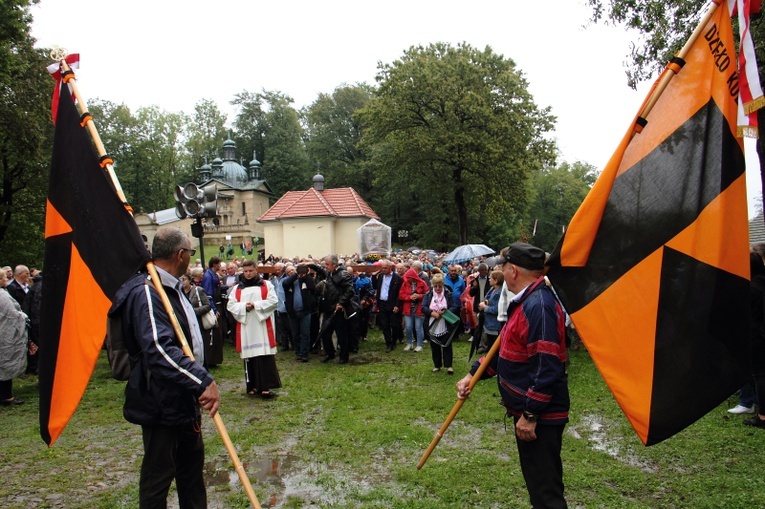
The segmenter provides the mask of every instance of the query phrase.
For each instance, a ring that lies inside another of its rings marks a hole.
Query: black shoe
[[[299,361],[305,363],[309,362],[309,358],[306,356],[299,358]]]
[[[387,353],[391,352],[394,348],[390,346],[387,346],[386,349],[386,353]]]
[[[347,364],[348,362],[348,360],[346,359],[341,359],[343,358],[339,359],[338,358],[337,364]]]
[[[328,355],[324,357],[321,362],[324,363],[326,363],[330,361],[335,358],[335,355]]]
[[[756,415],[752,417],[743,421],[743,424],[749,426],[760,428],[765,428],[765,420],[760,419],[759,416]]]
[[[22,400],[18,398],[10,398],[12,399],[0,401],[0,404],[4,406],[18,405],[25,404],[24,400]]]
[[[360,351],[357,349],[351,349],[351,351],[350,349],[351,353],[357,353]]]

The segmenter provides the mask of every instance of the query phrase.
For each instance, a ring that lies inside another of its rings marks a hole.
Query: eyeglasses
[[[185,251],[187,251],[189,254],[189,256],[194,256],[196,252],[196,250],[195,249],[185,248],[180,248],[180,250]]]

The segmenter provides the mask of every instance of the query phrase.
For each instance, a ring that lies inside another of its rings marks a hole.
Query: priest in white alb
[[[277,296],[273,285],[258,274],[253,260],[246,260],[243,264],[243,274],[238,285],[229,292],[227,308],[236,321],[236,347],[244,361],[245,371],[246,390],[249,395],[257,395],[264,398],[270,398],[275,396],[271,389],[282,387],[275,359],[275,355],[277,351],[274,313],[277,307]]]

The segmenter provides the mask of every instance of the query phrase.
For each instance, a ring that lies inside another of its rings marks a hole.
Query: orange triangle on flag
[[[107,327],[107,314],[112,302],[104,293],[93,277],[89,267],[82,258],[77,248],[72,244],[71,262],[61,326],[61,333],[56,364],[62,366],[67,366],[66,377],[63,371],[56,373],[53,382],[53,399],[58,402],[57,406],[51,409],[49,423],[50,432],[54,441],[64,428],[76,409],[87,385],[105,338]]]
[[[700,261],[746,279],[750,278],[749,258],[742,257],[740,253],[748,251],[749,241],[748,223],[742,222],[738,224],[725,220],[730,217],[746,217],[746,186],[745,175],[741,175],[737,180],[705,207],[696,220],[666,244],[667,246],[684,253]],[[726,239],[724,243],[719,243],[722,238]]]
[[[70,225],[52,204],[49,200],[46,200],[47,204],[46,209],[45,232],[45,238],[71,233],[73,231]]]
[[[588,305],[575,313],[571,317],[591,356],[621,407],[631,409],[630,422],[637,433],[643,441],[648,433],[651,405],[651,388],[653,384],[654,340],[656,333],[656,320],[660,288],[660,278],[663,249],[660,248],[625,274]],[[609,330],[608,341],[589,342],[587,338],[597,337],[602,330]]]

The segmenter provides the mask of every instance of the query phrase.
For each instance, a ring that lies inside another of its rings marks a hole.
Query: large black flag
[[[107,174],[99,165],[99,158],[88,134],[80,124],[79,116],[68,87],[64,85],[61,91],[57,117],[46,215],[44,268],[39,375],[40,401],[40,431],[43,439],[49,446],[58,438],[77,407],[92,373],[106,334],[107,313],[114,295],[121,285],[150,258],[133,218],[119,199]]]

